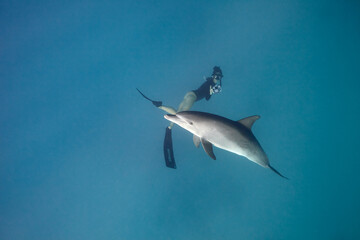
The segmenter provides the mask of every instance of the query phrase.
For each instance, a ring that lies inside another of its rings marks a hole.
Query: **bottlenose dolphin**
[[[216,158],[214,154],[212,145],[247,158],[263,167],[270,169],[282,177],[288,179],[270,165],[268,158],[257,140],[251,130],[253,123],[261,116],[256,115],[245,118],[238,121],[234,121],[220,116],[204,112],[190,111],[184,111],[175,114],[175,115],[168,114],[163,117],[168,120],[180,126],[193,134],[193,140],[196,147],[198,147],[201,142],[205,151],[214,161]]]

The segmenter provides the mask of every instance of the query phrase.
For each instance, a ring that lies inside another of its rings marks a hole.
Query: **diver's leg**
[[[178,108],[177,112],[186,111],[190,109],[196,100],[197,96],[196,95],[192,90],[185,95],[183,100],[180,104]]]
[[[160,109],[170,114],[176,114],[176,110],[174,108],[161,105],[162,106],[157,107]]]
[[[196,100],[196,95],[192,90],[185,95],[183,100],[180,104],[178,108],[177,112],[186,111],[190,109]],[[172,121],[168,127],[170,130],[173,127],[174,123]]]

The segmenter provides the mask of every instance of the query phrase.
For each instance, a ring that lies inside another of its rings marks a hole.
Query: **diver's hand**
[[[215,94],[214,93],[212,86],[210,86],[210,91],[209,89],[210,95],[211,95]]]

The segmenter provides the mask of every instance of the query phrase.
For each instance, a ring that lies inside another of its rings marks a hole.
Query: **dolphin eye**
[[[193,125],[193,122],[190,121],[189,124],[192,125]]]

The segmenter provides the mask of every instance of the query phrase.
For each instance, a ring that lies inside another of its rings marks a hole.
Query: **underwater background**
[[[167,0],[133,1],[1,1],[0,7],[0,240],[32,239],[315,239],[360,239],[360,143],[359,139],[360,109],[360,5],[358,1],[289,1],[279,0],[233,1],[171,1]],[[286,180],[240,156],[215,148],[216,162],[209,158],[203,150],[194,148],[191,134],[175,125],[172,132],[175,157],[178,169],[174,170],[165,166],[163,151],[165,128],[169,123],[163,118],[164,112],[156,108],[135,90],[140,89],[150,98],[163,101],[165,105],[177,107],[187,92],[201,86],[204,76],[210,76],[215,65],[223,69],[223,91],[207,101],[203,100],[195,103],[192,110],[209,112],[235,120],[256,114],[262,117],[253,125],[253,131],[275,168],[291,180]]]

